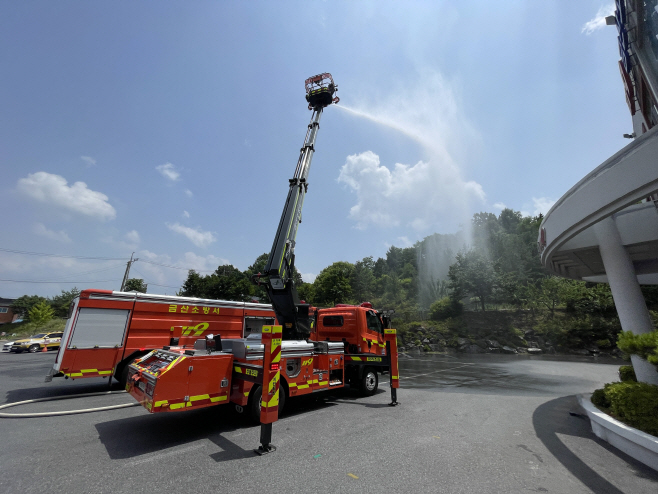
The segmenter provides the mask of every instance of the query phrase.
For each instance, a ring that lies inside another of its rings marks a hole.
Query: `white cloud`
[[[140,242],[140,238],[139,234],[136,230],[132,230],[124,235],[125,239],[129,242],[135,244],[139,244]]]
[[[61,176],[44,172],[37,172],[19,180],[17,186],[18,190],[28,196],[42,203],[76,213],[104,220],[116,218],[116,210],[108,203],[108,198],[105,194],[89,189],[85,182],[76,182],[71,186],[67,186],[67,180]]]
[[[303,281],[306,283],[313,283],[315,280],[317,276],[317,274],[313,273],[300,273]]]
[[[538,198],[532,197],[534,208],[533,216],[537,216],[540,214],[545,215],[555,203],[557,201],[552,199],[544,197]]]
[[[180,172],[177,171],[172,163],[168,162],[161,165],[156,166],[155,169],[160,172],[162,176],[169,180],[173,182],[178,181],[180,177]]]
[[[421,161],[412,166],[396,163],[392,170],[380,164],[379,156],[370,150],[360,154],[348,156],[345,164],[341,169],[338,181],[344,183],[357,194],[357,204],[350,209],[349,217],[356,221],[357,228],[364,229],[370,224],[378,226],[409,226],[418,231],[425,230],[449,222],[467,211],[467,204],[474,200],[483,202],[485,195],[480,185],[474,182],[464,182],[456,169],[448,169]],[[460,223],[464,219],[459,217]]]
[[[405,236],[401,236],[396,238],[400,241],[400,245],[404,248],[412,246],[414,244]]]
[[[493,208],[502,211],[502,210],[507,208],[507,207],[504,203],[500,202],[498,202],[493,204]]]
[[[62,230],[58,232],[47,229],[43,223],[36,223],[33,229],[33,232],[38,235],[57,241],[66,243],[70,243],[71,241],[70,237]]]
[[[358,99],[360,107],[337,105],[352,114],[372,121],[404,134],[421,145],[429,158],[412,165],[398,163],[385,166],[380,164],[379,156],[371,151],[348,156],[337,181],[345,184],[357,194],[357,204],[351,208],[350,217],[357,222],[357,227],[362,229],[371,224],[379,226],[409,226],[418,231],[431,228],[452,229],[468,223],[473,210],[485,199],[485,193],[479,183],[465,179],[454,157],[470,153],[479,146],[480,137],[465,117],[460,102],[458,82],[446,80],[439,72],[421,72],[415,85],[395,84],[387,85],[387,94],[379,97],[374,90]]]
[[[96,159],[93,158],[89,156],[80,156],[81,159],[86,163],[88,167],[95,166],[97,163]]]
[[[192,197],[193,195],[192,191],[188,189],[185,189],[184,192],[188,197]]]
[[[188,211],[184,210],[182,216],[186,218],[190,218],[190,215]]]
[[[185,236],[198,247],[204,248],[216,241],[215,235],[211,232],[202,230],[198,227],[194,228],[184,226],[177,223],[172,224],[166,223],[167,227],[174,232],[179,233]]]
[[[606,27],[605,17],[609,16],[614,14],[615,8],[614,3],[613,3],[600,7],[595,17],[583,25],[581,32],[587,35],[590,35],[594,32],[602,28]]]

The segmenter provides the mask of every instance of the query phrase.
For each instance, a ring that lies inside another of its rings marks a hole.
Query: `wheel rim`
[[[372,391],[375,389],[376,381],[376,377],[374,373],[372,372],[368,372],[365,379],[366,388],[368,391]]]

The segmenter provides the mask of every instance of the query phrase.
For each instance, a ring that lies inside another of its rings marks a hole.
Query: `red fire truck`
[[[254,333],[246,337],[226,337],[221,331],[197,340],[191,349],[172,344],[150,352],[130,364],[126,389],[151,413],[185,410],[232,402],[240,409],[247,407],[254,418],[260,417],[263,427],[261,431],[261,452],[270,452],[271,424],[282,408],[286,398],[357,384],[365,394],[374,394],[378,385],[378,373],[385,371],[390,373],[392,406],[397,404],[398,373],[396,335],[386,314],[375,311],[369,302],[357,306],[341,305],[331,308],[317,309],[299,300],[293,279],[295,240],[307,187],[307,180],[322,111],[327,106],[338,101],[334,94],[337,89],[330,74],[324,73],[306,80],[306,98],[313,113],[293,178],[289,180],[289,191],[274,242],[262,274],[255,275],[253,281],[266,289],[279,326],[263,326],[262,335]]]
[[[262,326],[275,324],[275,315],[270,305],[205,299],[87,289],[72,302],[67,323],[54,366],[46,377],[46,381],[51,381],[53,376],[75,379],[95,377],[114,377],[125,385],[130,362],[149,353],[152,349],[170,345],[192,346],[196,340],[210,334],[220,334],[225,338],[242,338],[254,333],[260,334]]]

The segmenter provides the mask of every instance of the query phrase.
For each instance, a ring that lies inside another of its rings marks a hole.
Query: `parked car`
[[[1,350],[3,352],[10,352],[12,347],[14,343],[14,341],[5,342]]]
[[[50,333],[41,333],[28,338],[16,340],[13,343],[10,350],[12,352],[20,353],[26,350],[31,353],[35,353],[41,351],[44,347],[50,350],[59,348],[61,339],[63,332],[52,332]]]

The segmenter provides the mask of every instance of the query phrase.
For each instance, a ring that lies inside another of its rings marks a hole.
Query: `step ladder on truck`
[[[271,427],[288,398],[344,387],[346,383],[360,388],[365,395],[375,394],[378,386],[378,375],[384,372],[390,375],[391,405],[397,405],[397,389],[399,385],[396,331],[390,327],[390,314],[376,311],[368,302],[357,305],[338,304],[334,307],[317,309],[299,299],[294,282],[295,240],[308,183],[308,177],[320,120],[324,108],[339,101],[335,94],[337,88],[330,74],[324,73],[305,80],[306,98],[312,115],[293,178],[289,180],[289,190],[269,257],[263,271],[252,278],[254,282],[264,287],[272,304],[278,325],[264,325],[260,333],[254,333],[245,338],[226,337],[221,331],[196,340],[192,349],[173,344],[150,352],[129,365],[126,390],[151,413],[178,411],[231,403],[240,411],[246,409],[251,416],[261,421],[260,455],[275,450],[271,443]]]

